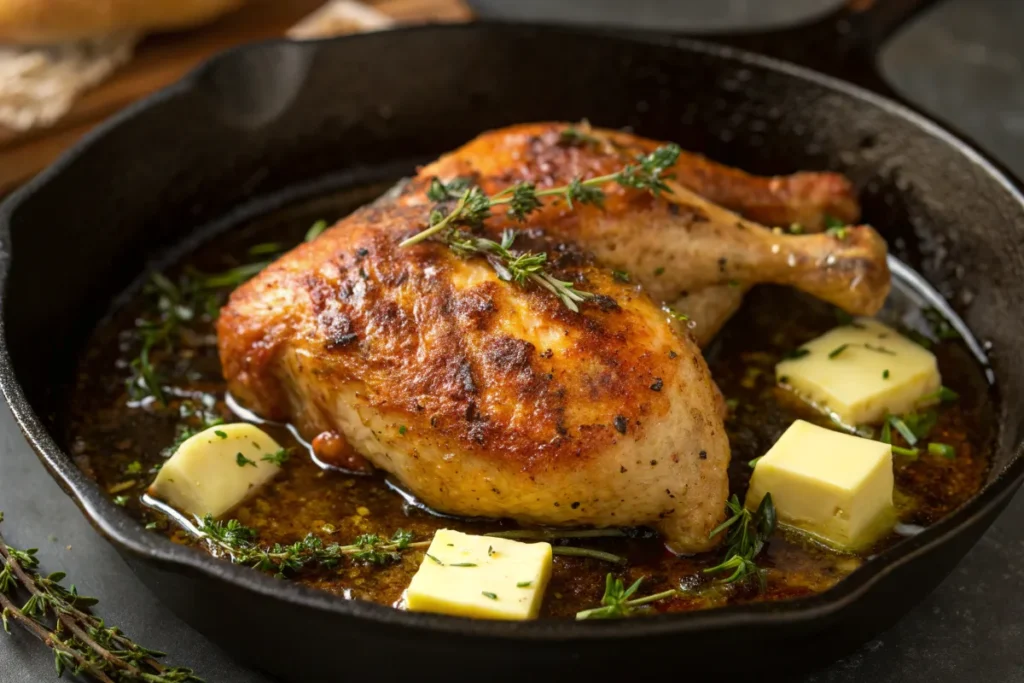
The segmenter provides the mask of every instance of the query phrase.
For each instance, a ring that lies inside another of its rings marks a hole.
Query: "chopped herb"
[[[890,372],[888,369],[884,369],[882,374],[882,378],[885,379],[889,379],[890,377]]]
[[[732,398],[725,401],[727,409],[731,412],[735,412],[739,406],[740,403],[738,399]]]
[[[916,460],[918,457],[920,451],[916,448],[909,448],[899,447],[894,445],[890,447],[894,455],[899,455],[904,456]]]
[[[495,551],[493,550],[493,546],[488,546],[488,548],[487,553],[489,557],[494,555]]]
[[[123,507],[129,502],[129,497],[125,495],[118,495],[111,500],[116,505]]]
[[[881,430],[880,440],[887,444],[892,444],[891,426],[887,418],[883,423]]]
[[[810,350],[805,348],[798,348],[788,352],[783,358],[786,360],[793,360],[797,359],[802,358],[810,354]]]
[[[464,562],[461,563],[454,563],[447,565],[453,567],[474,567],[479,566],[474,563]]]
[[[848,235],[849,229],[845,226],[836,226],[827,228],[825,233],[836,238],[839,240],[845,240]]]
[[[738,280],[732,279],[731,278],[728,282],[729,287],[737,288],[741,286],[741,284]]]
[[[261,460],[280,466],[284,465],[290,458],[290,453],[289,449],[283,448],[273,453],[262,455]]]
[[[847,349],[851,345],[848,343],[844,343],[831,351],[828,355],[828,359],[833,359],[837,357]]]
[[[916,445],[918,438],[914,431],[900,418],[898,416],[890,415],[886,418],[893,429],[897,430],[910,446]]]
[[[896,356],[897,354],[891,350],[883,346],[875,346],[864,342],[863,346],[867,349],[879,353]]]
[[[956,451],[954,447],[945,443],[935,442],[930,442],[928,445],[928,450],[929,454],[939,456],[948,459],[954,459],[956,456]]]
[[[221,439],[228,439],[227,435],[224,431],[220,430],[215,430],[214,432],[216,436],[220,438]]]
[[[125,468],[125,472],[128,474],[140,474],[143,468],[142,464],[137,460],[128,464]]]
[[[155,522],[150,522],[146,524],[144,528],[147,530],[153,530],[158,529],[159,525],[158,522],[153,521]]]
[[[826,214],[823,218],[823,224],[827,229],[845,227],[847,223],[837,218]]]
[[[275,242],[268,242],[255,245],[249,248],[248,253],[252,256],[256,256],[273,254],[284,251],[284,248],[282,244]]]
[[[521,581],[516,584],[517,587],[522,588],[526,588],[532,586],[533,581]]]
[[[631,280],[630,274],[626,271],[622,270],[613,270],[612,273],[614,279],[620,282],[625,283],[629,283]]]
[[[758,456],[748,461],[748,465],[751,469],[755,468],[757,464],[764,456]]]
[[[240,451],[236,455],[236,463],[239,467],[243,467],[249,465],[256,467],[256,462],[247,458]]]
[[[803,224],[793,222],[789,227],[789,232],[793,234],[802,234],[805,230]]]
[[[428,558],[434,562],[439,565],[444,566],[444,563],[436,557],[428,553],[425,553],[426,557]]]
[[[404,436],[407,432],[407,427],[404,425],[400,425],[398,429],[398,434]]]
[[[496,594],[492,592],[482,591],[481,594],[486,597],[492,600],[497,600],[498,598],[497,594]]]
[[[318,237],[327,229],[328,225],[325,220],[318,220],[312,225],[306,233],[304,239],[305,242],[310,242]]]
[[[928,403],[933,401],[948,402],[959,400],[959,394],[956,392],[942,385],[939,390],[922,396],[918,401],[919,404]]]
[[[576,614],[576,620],[615,618],[630,616],[635,610],[634,608],[676,595],[677,591],[672,589],[637,599],[629,599],[635,594],[645,577],[641,577],[627,588],[621,578],[615,578],[609,572],[606,576],[606,583],[605,592],[601,600],[601,607],[581,611]]]
[[[656,276],[660,276],[665,272],[665,268],[663,267],[659,267],[654,270],[654,275]]]

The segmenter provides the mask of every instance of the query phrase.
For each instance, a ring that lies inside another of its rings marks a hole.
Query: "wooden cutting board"
[[[133,60],[104,83],[82,96],[65,116],[51,127],[19,132],[0,127],[0,198],[47,166],[97,123],[129,104],[177,80],[212,55],[238,44],[282,36],[286,30],[321,5],[324,0],[251,0],[243,8],[205,27],[182,33],[150,36],[137,47]],[[405,24],[414,23],[466,21],[473,17],[464,0],[362,0]]]

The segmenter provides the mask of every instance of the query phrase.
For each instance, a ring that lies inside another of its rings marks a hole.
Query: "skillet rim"
[[[896,569],[954,538],[998,507],[1017,490],[1024,478],[1024,444],[1018,444],[1012,459],[992,481],[953,514],[874,557],[830,589],[816,595],[772,603],[757,603],[593,624],[564,620],[513,622],[469,619],[436,614],[408,612],[361,600],[348,600],[294,583],[284,582],[145,531],[127,512],[113,504],[58,446],[30,404],[16,378],[8,350],[5,310],[11,255],[10,245],[11,221],[20,206],[61,174],[78,157],[142,113],[158,107],[180,93],[194,89],[210,71],[247,53],[276,48],[316,52],[326,43],[399,39],[405,34],[427,32],[517,31],[526,34],[568,34],[622,44],[654,44],[777,72],[859,100],[910,123],[929,136],[949,146],[996,183],[1024,209],[1024,186],[1004,165],[988,156],[962,135],[907,106],[836,78],[781,60],[709,42],[648,31],[624,31],[597,27],[505,21],[479,21],[465,24],[430,24],[310,41],[274,39],[234,47],[208,59],[177,82],[125,108],[90,131],[56,161],[0,204],[0,388],[22,433],[53,478],[76,503],[92,526],[119,550],[168,570],[181,571],[224,582],[257,595],[346,618],[365,619],[380,625],[450,635],[532,641],[567,642],[612,638],[636,638],[753,626],[767,627],[811,622],[840,613]]]

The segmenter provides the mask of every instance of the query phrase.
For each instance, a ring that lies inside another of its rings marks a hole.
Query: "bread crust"
[[[102,35],[120,31],[144,31],[186,28],[210,20],[242,5],[246,0],[0,0],[0,41],[23,44],[47,44]]]

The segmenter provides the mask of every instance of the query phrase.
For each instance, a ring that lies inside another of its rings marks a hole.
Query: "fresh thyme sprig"
[[[61,571],[43,577],[38,571],[39,563],[34,549],[20,550],[7,545],[0,535],[0,604],[3,629],[10,634],[10,623],[19,624],[54,651],[54,666],[59,676],[68,671],[75,675],[85,675],[102,683],[202,683],[192,670],[184,667],[165,667],[157,660],[165,654],[138,645],[116,627],[107,626],[103,620],[90,613],[88,608],[98,603],[96,599],[79,595],[74,586],[66,588],[60,583],[66,577]],[[19,607],[18,593],[29,595],[27,601]]]
[[[677,595],[678,590],[672,589],[640,598],[631,599],[638,589],[645,577],[640,578],[627,588],[621,578],[616,578],[609,572],[606,576],[606,586],[604,595],[601,600],[601,607],[581,611],[576,614],[576,620],[618,618],[630,616],[638,607]]]
[[[551,291],[571,310],[578,311],[578,304],[590,296],[573,288],[571,284],[555,278],[546,272],[547,254],[517,253],[510,250],[516,233],[506,230],[500,243],[475,236],[457,228],[479,229],[497,207],[506,207],[507,217],[521,222],[542,207],[544,197],[562,197],[571,209],[577,204],[602,205],[606,196],[601,186],[612,181],[626,188],[648,191],[656,195],[669,189],[665,181],[673,176],[665,172],[675,164],[681,151],[677,145],[668,144],[640,157],[617,172],[587,179],[575,177],[566,185],[538,190],[534,183],[520,182],[490,196],[464,178],[457,178],[446,183],[434,177],[426,196],[437,204],[430,213],[429,227],[400,243],[402,247],[414,245],[437,235],[454,251],[462,256],[484,254],[502,279],[524,285],[528,280]]]
[[[705,569],[705,573],[733,572],[722,581],[730,583],[755,575],[763,591],[766,585],[765,572],[757,566],[755,559],[775,529],[776,523],[776,512],[770,493],[766,493],[756,512],[752,514],[740,502],[735,493],[727,503],[727,508],[733,515],[709,534],[709,539],[729,528],[726,538],[727,549],[725,560],[718,565]]]
[[[412,532],[399,529],[389,539],[375,534],[362,534],[347,546],[336,543],[326,544],[318,537],[310,533],[302,540],[289,545],[275,544],[269,547],[263,547],[258,544],[258,533],[253,529],[245,526],[237,520],[217,521],[210,514],[201,520],[196,530],[213,549],[227,555],[235,564],[244,564],[263,571],[272,571],[280,578],[308,567],[332,568],[338,566],[345,557],[370,564],[383,565],[396,561],[404,550],[429,547],[430,541],[413,542]]]
[[[484,255],[502,280],[523,285],[529,281],[535,283],[558,297],[565,306],[575,312],[579,311],[578,304],[594,296],[590,293],[576,289],[572,282],[560,280],[546,271],[547,254],[527,252],[521,253],[511,250],[516,236],[516,231],[507,229],[503,233],[501,243],[457,230],[452,230],[448,237],[449,249],[464,257],[476,254]]]
[[[139,355],[130,362],[131,375],[126,381],[129,398],[136,401],[151,397],[164,406],[168,403],[162,387],[163,379],[153,358],[154,352],[172,353],[177,346],[185,328],[199,319],[211,321],[216,319],[227,292],[250,279],[269,265],[272,260],[260,260],[231,268],[219,273],[208,274],[189,268],[181,275],[176,283],[160,272],[152,272],[144,291],[155,299],[155,315],[137,320],[136,329],[140,342]],[[249,255],[276,255],[285,248],[277,243],[261,243],[250,248]],[[321,220],[316,222],[305,235],[305,241],[312,241],[326,229],[327,223]]]

